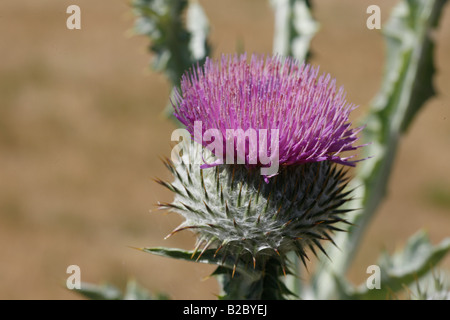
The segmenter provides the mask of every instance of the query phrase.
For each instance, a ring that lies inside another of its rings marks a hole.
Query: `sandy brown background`
[[[158,158],[170,153],[170,135],[175,126],[159,115],[168,99],[170,88],[165,77],[149,69],[148,39],[130,32],[134,19],[128,1],[86,0],[1,0],[0,5],[0,299],[80,299],[64,287],[67,265],[76,264],[81,267],[82,280],[97,283],[108,281],[122,288],[128,278],[134,278],[154,292],[164,291],[176,299],[214,299],[218,291],[215,279],[202,280],[212,271],[212,267],[148,255],[128,247],[169,246],[190,249],[195,241],[189,232],[162,240],[181,220],[178,216],[155,211],[156,201],[171,201],[172,195],[153,181],[154,177],[171,179]],[[435,244],[450,234],[450,4],[446,9],[437,36],[438,44],[435,56],[438,69],[435,81],[439,96],[430,101],[420,113],[401,145],[392,177],[388,195],[366,236],[350,273],[350,278],[357,283],[365,279],[367,266],[374,263],[380,249],[394,250],[421,227],[426,228]],[[395,1],[318,0],[314,12],[321,25],[321,30],[312,43],[314,55],[311,61],[338,79],[338,84],[345,86],[349,100],[361,106],[353,115],[356,120],[364,114],[368,104],[378,89],[382,73],[384,48],[380,32],[366,29],[366,8],[371,4],[381,5],[383,23]],[[249,53],[268,53],[272,52],[273,12],[266,0],[202,0],[211,24],[211,42],[215,55],[234,52],[241,42]],[[80,5],[82,13],[82,29],[77,31],[66,30],[66,7],[71,4]],[[450,261],[447,257],[443,265],[450,268]]]

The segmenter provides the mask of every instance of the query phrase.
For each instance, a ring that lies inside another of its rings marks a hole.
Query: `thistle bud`
[[[267,183],[258,170],[241,165],[223,165],[202,169],[197,163],[201,160],[213,160],[214,156],[205,149],[200,154],[194,151],[180,158],[175,162],[167,161],[167,166],[175,177],[173,182],[159,182],[175,193],[174,202],[161,205],[183,216],[186,220],[168,235],[184,230],[192,230],[197,236],[196,250],[202,252],[213,247],[217,256],[224,258],[228,255],[251,265],[256,268],[259,262],[262,266],[267,259],[275,258],[285,271],[287,252],[294,251],[305,264],[306,253],[309,248],[315,254],[317,249],[324,251],[321,240],[333,241],[332,234],[336,231],[340,231],[339,222],[347,222],[343,216],[347,210],[338,209],[349,199],[349,191],[345,189],[347,180],[343,169],[329,161],[283,166],[278,174]]]

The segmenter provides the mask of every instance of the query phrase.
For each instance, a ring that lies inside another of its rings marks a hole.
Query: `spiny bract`
[[[316,162],[327,160],[346,165],[354,166],[357,161],[351,160],[355,155],[349,154],[344,156],[344,152],[355,150],[361,147],[354,144],[358,141],[357,135],[363,128],[353,128],[349,119],[350,112],[357,107],[346,101],[344,87],[337,88],[336,81],[328,74],[319,75],[319,68],[296,60],[290,57],[270,56],[264,57],[253,54],[249,62],[246,54],[237,55],[222,55],[220,62],[207,58],[204,64],[186,72],[181,79],[180,88],[176,88],[173,100],[174,115],[186,128],[196,142],[206,146],[209,142],[202,139],[204,132],[209,129],[219,130],[222,134],[224,146],[228,129],[279,130],[279,166]],[[203,130],[197,138],[194,133],[196,121],[201,121]],[[248,154],[244,164],[250,165],[253,154]],[[267,140],[272,141],[270,132]]]
[[[345,172],[330,161],[282,167],[278,175],[266,183],[258,170],[251,169],[243,165],[221,165],[213,168],[201,169],[197,163],[201,159],[198,152],[191,152],[174,162],[167,160],[166,165],[176,178],[172,183],[157,181],[175,193],[174,202],[160,205],[182,215],[186,220],[169,235],[188,228],[198,235],[195,251],[215,248],[217,257],[235,257],[236,263],[240,259],[254,267],[270,258],[277,258],[284,271],[287,264],[286,254],[293,250],[305,264],[306,252],[308,248],[316,255],[316,247],[325,252],[319,240],[332,240],[330,233],[342,230],[335,225],[340,222],[346,222],[342,215],[349,210],[339,209],[348,199],[350,192],[345,189],[346,183]],[[203,159],[214,157],[205,148]]]

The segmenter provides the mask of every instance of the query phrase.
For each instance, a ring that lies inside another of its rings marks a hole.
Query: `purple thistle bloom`
[[[184,125],[194,139],[194,122],[202,121],[202,134],[209,129],[218,129],[222,134],[224,147],[227,129],[278,129],[279,137],[278,148],[280,165],[292,165],[322,161],[326,160],[346,165],[354,166],[355,161],[350,160],[355,155],[343,156],[343,152],[354,150],[360,147],[354,145],[362,128],[352,129],[348,114],[357,107],[346,102],[344,88],[336,89],[336,81],[328,74],[319,75],[319,67],[315,68],[305,63],[301,64],[293,58],[284,58],[277,56],[261,57],[253,54],[249,63],[246,54],[239,55],[223,55],[220,63],[207,58],[205,64],[190,70],[184,74],[181,80],[181,92],[176,91],[173,103],[176,118]],[[250,155],[246,155],[245,161],[246,165],[252,165]],[[197,141],[205,146],[209,144],[204,141]]]
[[[344,215],[353,209],[337,209],[350,200],[345,169],[337,169],[336,163],[353,166],[352,155],[344,157],[343,153],[362,147],[354,145],[362,128],[352,129],[348,114],[357,107],[346,102],[343,88],[337,89],[335,81],[327,74],[319,75],[319,70],[290,58],[252,56],[249,63],[245,54],[223,57],[220,62],[207,59],[203,66],[198,66],[185,73],[181,80],[181,90],[175,92],[173,103],[175,115],[187,128],[183,132],[183,143],[189,135],[211,152],[205,152],[203,148],[184,149],[182,154],[175,152],[174,160],[165,164],[175,177],[172,183],[158,181],[176,194],[174,202],[162,206],[183,216],[186,220],[168,236],[187,229],[196,233],[197,241],[193,256],[200,250],[198,258],[207,252],[217,261],[234,261],[231,273],[232,278],[238,265],[247,266],[253,264],[253,269],[263,274],[270,273],[276,278],[281,268],[284,274],[289,270],[287,254],[294,251],[306,266],[307,249],[316,254],[315,247],[327,254],[319,240],[329,240],[334,244],[331,234],[344,230],[333,225],[346,222]],[[224,163],[224,148],[228,165],[216,166]],[[256,173],[251,167],[261,168],[261,174]],[[255,287],[253,278],[250,287]],[[275,266],[270,272],[268,266]],[[201,166],[191,166],[192,162]]]

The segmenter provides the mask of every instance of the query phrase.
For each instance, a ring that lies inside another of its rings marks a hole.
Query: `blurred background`
[[[132,33],[134,18],[129,1],[53,0],[1,0],[0,5],[0,299],[81,299],[78,295],[65,288],[67,266],[75,264],[81,267],[81,281],[97,283],[109,282],[122,289],[131,277],[153,292],[165,292],[175,299],[215,299],[219,292],[215,279],[207,279],[214,267],[152,256],[131,248],[161,246],[192,249],[195,238],[187,231],[163,241],[166,235],[182,221],[178,216],[156,210],[156,202],[171,202],[172,194],[154,182],[152,178],[171,179],[159,158],[170,155],[170,135],[175,126],[162,116],[171,88],[166,77],[151,70],[147,38]],[[447,5],[437,33],[435,85],[439,94],[428,102],[401,143],[387,197],[366,234],[349,275],[356,284],[366,280],[366,267],[375,263],[381,249],[392,251],[403,245],[407,238],[421,228],[427,229],[433,244],[450,235],[450,10]],[[372,4],[380,5],[382,22],[386,21],[395,1],[315,0],[314,14],[322,28],[313,40],[311,62],[332,75],[346,89],[348,100],[361,106],[353,114],[355,122],[361,118],[379,87],[384,66],[384,46],[380,32],[366,29],[366,8]],[[267,0],[202,0],[202,4],[211,24],[210,39],[214,56],[224,53],[232,53],[243,46],[248,53],[271,53],[273,40],[273,12]],[[71,3],[81,7],[81,30],[68,30],[66,9]],[[450,261],[447,257],[442,266],[449,269]]]

